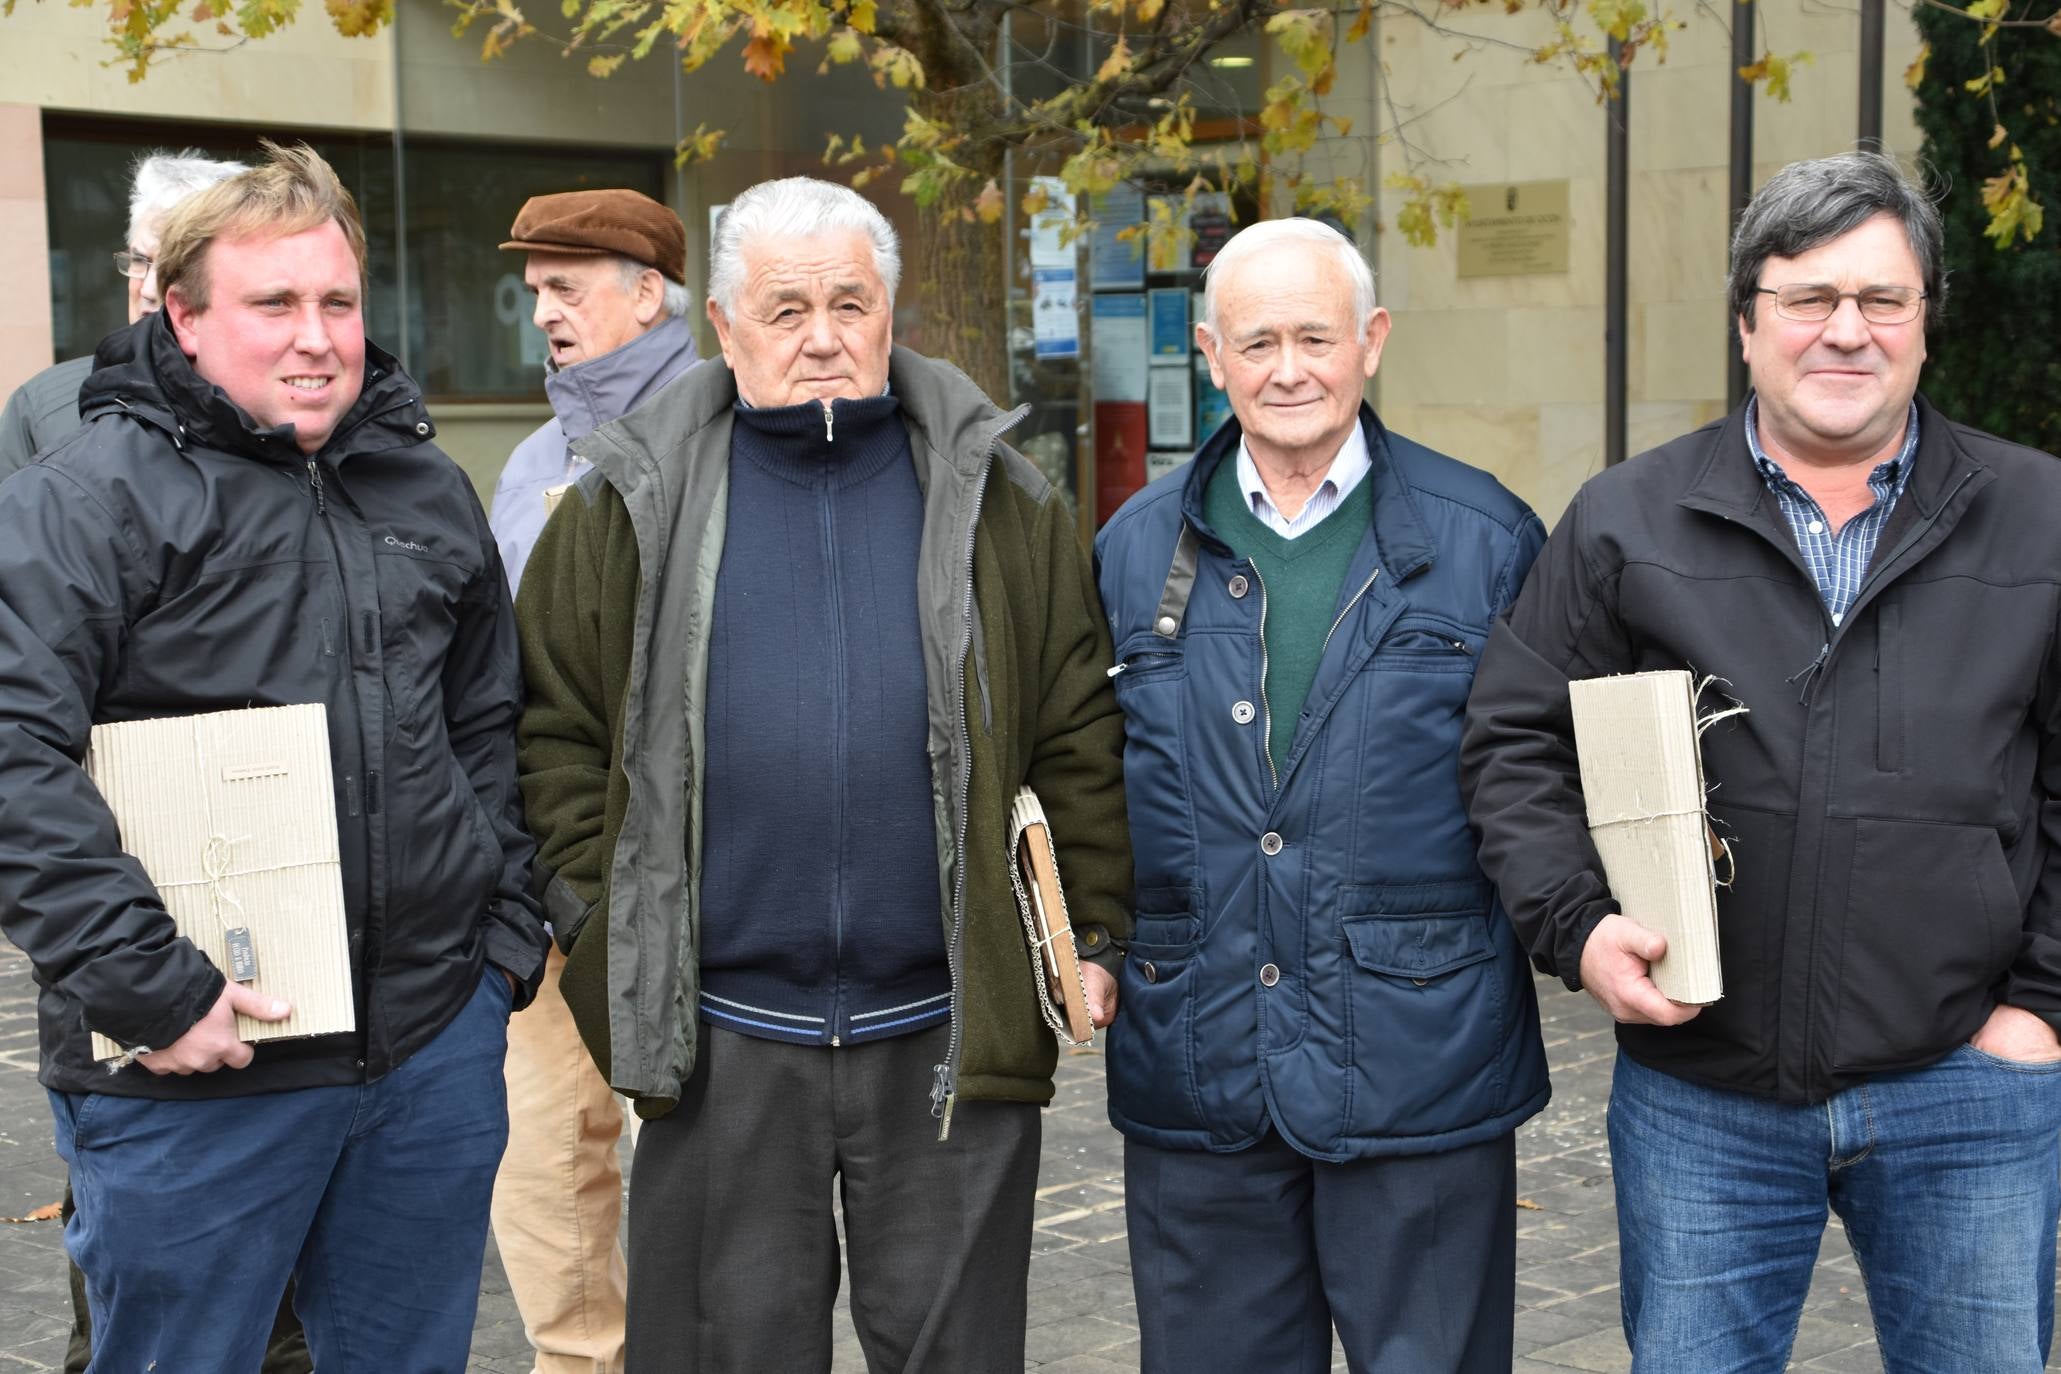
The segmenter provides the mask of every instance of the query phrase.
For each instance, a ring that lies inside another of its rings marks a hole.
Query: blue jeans
[[[1963,1046],[1930,1068],[1877,1075],[1817,1106],[1795,1106],[1689,1083],[1618,1056],[1608,1117],[1620,1232],[1623,1319],[1637,1374],[1779,1371],[1786,1366],[1830,1207],[1838,1212],[1863,1275],[1886,1374],[2034,1374],[2043,1369],[2052,1334],[2057,1212],[2061,1195],[2061,1064],[2021,1065]]]
[[[94,1370],[207,1371],[211,1374],[256,1374],[289,1274],[316,1367],[328,1374],[453,1374],[466,1368],[476,1310],[492,1185],[507,1131],[502,1065],[511,993],[506,977],[490,965],[469,1003],[431,1043],[378,1082],[206,1100],[171,1101],[97,1094],[50,1093],[58,1151],[70,1167],[76,1211],[66,1229],[66,1246],[86,1277],[92,1319]]]

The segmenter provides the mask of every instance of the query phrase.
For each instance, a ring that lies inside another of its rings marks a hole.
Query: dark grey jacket
[[[14,391],[0,415],[0,479],[28,465],[38,453],[47,450],[80,425],[78,400],[80,388],[94,369],[92,357],[79,357],[58,363],[29,378]]]
[[[83,398],[84,428],[0,486],[0,775],[0,928],[29,955],[38,981],[43,1083],[59,1089],[162,1097],[214,1097],[380,1078],[423,1046],[466,1004],[488,959],[534,989],[546,942],[528,880],[533,847],[521,825],[513,738],[522,695],[512,613],[486,520],[464,474],[437,449],[416,387],[381,350],[368,349],[364,392],[320,454],[304,458],[287,429],[264,430],[194,373],[160,315],[107,338]],[[140,868],[123,853],[114,819],[79,766],[94,723],[303,702],[323,702],[328,713],[352,967],[358,986],[358,1034],[261,1045],[248,1069],[160,1078],[135,1065],[111,1075],[90,1060],[88,1025],[125,1044],[170,1045],[220,995],[223,977],[174,927]]]
[[[1579,492],[1486,649],[1470,701],[1461,766],[1483,859],[1538,967],[1577,986],[1581,951],[1595,924],[1616,908],[1587,832],[1568,709],[1569,679],[1663,668],[1718,675],[1749,709],[1702,736],[1710,813],[1736,853],[1737,881],[1718,895],[1725,997],[1680,1027],[1619,1026],[1619,1044],[1640,1063],[1693,1080],[1797,1103],[1818,1101],[1872,1073],[1928,1065],[1966,1041],[2000,1000],[2031,1010],[2061,1029],[2061,462],[1952,422],[1920,399],[1921,439],[1913,470],[1850,610],[1834,628],[1776,502],[1750,461],[1740,412],[1593,478]]]

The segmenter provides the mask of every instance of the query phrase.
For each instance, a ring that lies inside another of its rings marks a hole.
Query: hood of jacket
[[[567,441],[577,440],[630,412],[700,359],[686,318],[676,317],[599,357],[567,367],[547,370],[544,389]]]
[[[178,449],[195,442],[224,453],[300,466],[305,460],[292,425],[263,426],[197,371],[179,345],[163,310],[106,336],[96,348],[93,372],[79,393],[82,422],[118,408],[162,429]],[[389,352],[367,340],[361,394],[340,420],[319,453],[323,455],[373,452],[421,443],[436,433],[415,383]]]

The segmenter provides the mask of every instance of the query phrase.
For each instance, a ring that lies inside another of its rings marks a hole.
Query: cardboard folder
[[[253,1042],[353,1031],[355,1014],[325,707],[313,704],[234,710],[187,717],[104,724],[93,728],[84,767],[117,818],[124,849],[142,864],[180,932],[230,977],[235,977],[238,947],[256,965],[244,982],[260,993],[285,998],[293,1009],[285,1021],[263,1022],[238,1015],[239,1036]],[[118,1060],[126,1051],[97,1031],[92,1040],[96,1060]]]
[[[1012,806],[1010,826],[1011,876],[1029,945],[1029,954],[1041,1012],[1054,1033],[1069,1045],[1082,1046],[1092,1043],[1093,1029],[1088,1010],[1085,984],[1059,878],[1057,857],[1046,816],[1035,793],[1028,787],[1020,788]]]
[[[1651,965],[1650,975],[1662,994],[1682,1004],[1711,1004],[1723,996],[1716,899],[1715,847],[1706,815],[1693,679],[1688,671],[1672,670],[1572,681],[1569,686],[1578,759],[1590,833],[1602,860],[1611,891],[1625,915],[1667,937],[1667,953]]]

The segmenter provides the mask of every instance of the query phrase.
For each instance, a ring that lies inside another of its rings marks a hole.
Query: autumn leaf
[[[1147,25],[1153,24],[1164,10],[1165,0],[1139,0],[1137,8],[1137,16],[1140,22]]]
[[[827,45],[828,59],[840,65],[848,64],[857,60],[862,56],[862,41],[858,33],[848,28],[840,30],[832,36]]]
[[[1997,86],[2004,84],[2005,72],[2001,66],[1993,66],[1990,70],[1963,83],[1964,89],[1970,93],[1979,96],[1988,94]]]
[[[1981,200],[1990,215],[1990,222],[1984,231],[2000,251],[2010,247],[2013,239],[2018,238],[2028,243],[2038,236],[2043,226],[2044,208],[2031,196],[2026,166],[2020,147],[2013,145],[2009,154],[2010,164],[2006,172],[1983,181]]]
[[[990,178],[975,199],[972,207],[980,222],[991,224],[999,221],[1005,209],[1004,196],[994,179]]]
[[[874,72],[876,86],[891,84],[898,88],[923,88],[925,83],[922,65],[913,54],[897,46],[882,44],[868,60]]]
[[[1321,10],[1290,10],[1275,15],[1266,22],[1265,31],[1312,85],[1327,79],[1334,63],[1331,21],[1328,12]]]
[[[1370,31],[1374,8],[1372,0],[1360,0],[1358,11],[1354,20],[1347,30],[1345,37],[1348,43],[1355,43],[1365,38]]]
[[[724,130],[710,129],[704,124],[698,124],[695,131],[679,141],[675,150],[675,166],[682,168],[714,158],[725,136]]]
[[[853,29],[870,34],[874,32],[877,20],[877,7],[876,0],[854,0],[847,13],[847,22]]]
[[[1027,218],[1035,218],[1047,210],[1051,203],[1048,189],[1043,184],[1033,184],[1032,189],[1024,195],[1020,203],[1020,209]]]
[[[626,59],[627,54],[617,53],[608,55],[597,55],[590,57],[587,66],[589,75],[598,78],[606,78],[614,73]]]
[[[2008,137],[2008,131],[2004,125],[1999,123],[1994,126],[1992,135],[1988,141],[1987,147],[1993,149],[2001,147]]]
[[[1931,55],[1931,48],[1928,41],[1921,43],[1914,59],[1906,68],[1904,74],[1904,82],[1908,90],[1916,91],[1924,80],[1928,60]],[[2057,14],[2057,19],[2061,19],[2061,14]]]
[[[743,64],[746,72],[768,83],[776,81],[784,72],[785,56],[792,46],[784,36],[774,33],[760,33],[753,36],[746,44],[743,51]]]
[[[1129,70],[1132,55],[1125,36],[1120,34],[1114,47],[1107,58],[1098,69],[1095,76],[1097,82],[1115,81]]]
[[[24,1215],[0,1217],[0,1223],[31,1223],[47,1221],[62,1220],[62,1208],[60,1203],[53,1202],[36,1208]]]

